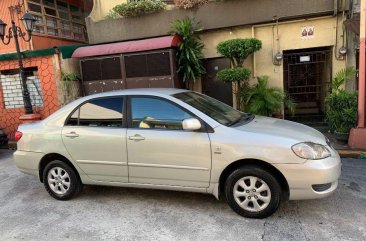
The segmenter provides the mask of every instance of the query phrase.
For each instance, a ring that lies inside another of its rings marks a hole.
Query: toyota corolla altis
[[[336,190],[341,170],[340,157],[323,134],[305,125],[278,119],[252,115],[238,111],[212,98],[192,91],[175,89],[137,89],[102,93],[81,98],[69,104],[42,121],[35,123],[21,125],[16,134],[18,148],[14,155],[15,164],[22,172],[38,176],[48,193],[53,197],[60,200],[68,200],[81,192],[83,184],[162,189],[170,190],[209,193],[218,198],[224,198],[233,210],[244,217],[255,218],[264,218],[275,212],[282,201],[321,198],[328,196]]]

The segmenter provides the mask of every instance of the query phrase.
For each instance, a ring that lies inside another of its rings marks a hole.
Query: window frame
[[[106,96],[89,99],[85,101],[84,101],[75,107],[68,115],[64,122],[64,123],[63,127],[67,127],[84,128],[106,128],[119,129],[123,129],[127,128],[127,117],[126,119],[127,113],[127,97],[124,95],[117,95],[115,96]],[[97,126],[95,127],[85,126],[81,126],[80,123],[80,108],[85,104],[89,102],[91,102],[95,100],[106,99],[116,99],[118,98],[122,100],[122,123],[121,127],[101,127]],[[67,125],[67,124],[69,120],[76,111],[79,111],[77,121],[77,125]]]
[[[165,131],[170,131],[189,132],[212,133],[214,133],[214,131],[212,127],[205,122],[205,121],[189,110],[183,107],[177,103],[173,101],[163,97],[151,95],[129,95],[125,97],[127,97],[126,105],[127,105],[126,111],[127,111],[126,116],[127,128],[133,130],[144,130]],[[201,128],[197,130],[191,131],[192,130],[187,130],[165,129],[158,129],[153,128],[149,129],[135,128],[133,127],[132,114],[132,106],[131,99],[136,97],[139,98],[146,98],[157,99],[163,101],[164,101],[177,107],[183,111],[186,112],[192,116],[192,118],[195,118],[200,121],[201,125]]]
[[[77,7],[79,8],[78,12],[72,12],[69,5],[73,5],[64,0],[58,0],[67,4],[67,10],[63,8],[59,8],[56,0],[54,2],[54,7],[43,3],[43,1],[37,2],[30,0],[26,0],[26,9],[32,13],[43,19],[42,23],[36,22],[35,25],[40,28],[43,28],[43,33],[38,32],[34,32],[34,35],[45,36],[61,39],[70,40],[78,42],[86,42],[88,41],[85,30],[86,30],[86,25],[84,17],[85,11],[82,7]],[[54,18],[56,21],[56,26],[52,27],[47,25],[46,20],[47,16],[49,18]],[[28,4],[38,5],[41,9],[41,12],[34,12],[30,10]],[[82,32],[74,31],[73,24],[77,24],[83,26]],[[60,22],[67,21],[71,27],[70,29],[66,29],[62,28]],[[67,30],[71,31],[71,37],[63,36],[62,34],[62,30]],[[46,14],[46,8],[56,11],[56,16],[52,15]],[[48,34],[48,29],[54,29],[59,33],[56,35]],[[61,18],[59,12],[65,13],[68,15],[68,19]],[[81,16],[81,19],[79,20],[72,19],[72,14],[76,15]],[[76,38],[75,35],[80,35],[82,38]]]

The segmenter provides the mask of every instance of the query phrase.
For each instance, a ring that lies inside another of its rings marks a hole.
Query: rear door
[[[92,179],[97,181],[120,182],[128,182],[127,154],[126,149],[126,129],[123,125],[124,119],[123,111],[124,101],[124,97],[109,97],[90,100],[77,108],[68,120],[62,131],[62,138],[67,150],[73,159],[82,170]]]

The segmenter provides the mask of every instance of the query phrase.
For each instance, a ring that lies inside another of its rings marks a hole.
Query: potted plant
[[[326,113],[325,121],[327,122],[330,127],[330,131],[334,133],[335,138],[340,141],[347,142],[348,140],[350,129],[356,125],[357,119],[357,103],[358,99],[357,92],[349,92],[345,91],[342,87],[346,80],[350,79],[355,77],[356,71],[352,66],[347,68],[343,69],[337,73],[332,81],[331,90],[332,88],[332,93],[328,96],[327,96],[325,101],[328,109]]]
[[[242,97],[246,111],[253,114],[269,116],[275,116],[276,114],[281,112],[283,105],[288,108],[288,109],[293,115],[295,111],[295,105],[285,92],[281,88],[275,87],[268,87],[268,76],[261,76],[257,78],[258,83],[249,87],[247,90],[243,91]]]
[[[356,125],[357,119],[357,99],[358,97],[357,92],[347,92],[344,90],[339,90],[333,93],[326,98],[326,103],[328,107],[325,120],[329,124],[330,128],[334,133],[334,135],[337,140],[347,142],[348,140],[350,129]]]

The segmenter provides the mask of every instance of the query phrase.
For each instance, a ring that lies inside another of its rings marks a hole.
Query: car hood
[[[308,126],[298,123],[290,121],[274,118],[265,117],[261,116],[255,116],[255,118],[250,122],[241,126],[235,127],[235,129],[242,131],[267,135],[292,139],[296,142],[304,142],[309,141],[320,144],[327,145],[325,137],[322,133]]]

